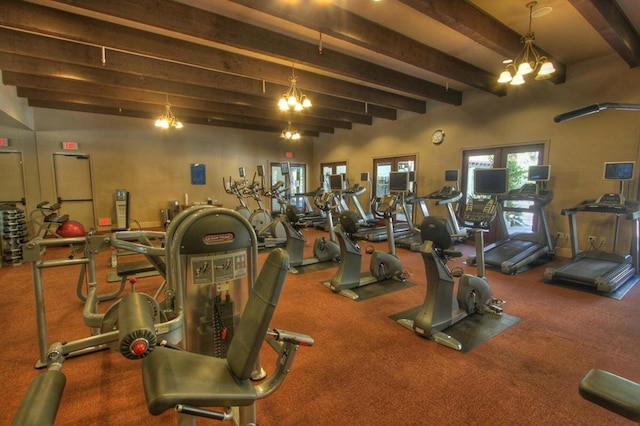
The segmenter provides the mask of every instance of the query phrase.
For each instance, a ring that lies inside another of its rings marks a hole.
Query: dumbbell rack
[[[23,260],[22,253],[22,244],[26,243],[28,236],[25,214],[23,210],[19,209],[13,204],[2,204],[0,207],[0,248],[1,252],[0,261],[0,267],[7,266],[16,266],[21,265]]]

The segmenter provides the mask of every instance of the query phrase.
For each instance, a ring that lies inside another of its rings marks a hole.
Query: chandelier
[[[294,70],[292,66],[292,76],[288,78],[291,83],[290,87],[287,92],[283,94],[278,103],[278,106],[281,111],[301,111],[306,108],[310,108],[312,105],[311,101],[298,89],[297,84],[298,79],[295,75]]]
[[[537,71],[535,80],[548,79],[550,75],[556,71],[554,65],[546,57],[539,54],[534,46],[535,34],[531,29],[531,25],[533,13],[533,7],[537,6],[537,1],[530,1],[526,6],[529,10],[529,25],[528,32],[522,37],[522,41],[524,48],[514,60],[508,59],[504,61],[505,69],[500,75],[497,83],[509,83],[512,85],[520,85],[525,83],[524,76],[533,73]]]
[[[180,129],[184,127],[181,121],[177,119],[171,110],[171,106],[168,101],[168,94],[167,97],[167,101],[165,104],[165,111],[157,118],[155,122],[155,126],[160,128],[167,129],[171,127],[173,128]]]
[[[288,121],[287,128],[283,130],[281,134],[281,138],[289,140],[299,140],[301,137],[300,133],[296,130],[292,128],[292,124],[291,121]]]

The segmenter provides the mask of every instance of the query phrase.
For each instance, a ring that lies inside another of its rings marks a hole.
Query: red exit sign
[[[62,142],[62,149],[65,150],[78,150],[78,145],[76,142],[64,141],[66,142]]]
[[[0,147],[8,147],[9,145],[9,140],[6,138],[0,138]]]

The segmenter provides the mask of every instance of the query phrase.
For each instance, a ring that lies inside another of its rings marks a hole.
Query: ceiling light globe
[[[278,103],[278,106],[280,110],[285,111],[289,109],[287,98],[286,94],[285,96],[284,94],[282,98],[281,97]]]
[[[182,123],[183,122],[177,121],[174,123],[174,127],[177,129],[182,129],[184,127]]]
[[[292,135],[292,139],[294,140],[298,140],[302,137],[301,136],[297,131]]]
[[[518,66],[517,74],[522,75],[520,76],[525,75],[530,73],[533,72],[533,68],[531,67],[530,63],[525,61]]]
[[[290,95],[288,98],[287,102],[290,107],[294,107],[298,102],[295,96],[294,95]]]
[[[296,103],[294,107],[294,111],[302,111],[304,108],[302,104],[300,103]]]
[[[506,83],[510,82],[513,78],[510,72],[506,70],[500,74],[498,81],[497,79],[498,84],[499,83]]]
[[[305,108],[310,108],[312,105],[311,101],[305,96],[303,96],[302,99],[302,106]]]
[[[512,85],[521,85],[525,83],[524,77],[521,74],[517,73],[513,78],[510,83]]]
[[[538,71],[538,76],[547,76],[555,72],[556,71],[554,66],[553,63],[549,62],[550,61],[545,61],[541,66],[539,72]]]

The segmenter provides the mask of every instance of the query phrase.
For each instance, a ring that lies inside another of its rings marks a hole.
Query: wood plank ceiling
[[[466,91],[482,91],[498,97],[507,95],[507,87],[495,83],[502,58],[513,58],[522,50],[521,36],[526,30],[528,15],[524,0],[517,10],[486,0],[384,0],[376,4],[368,0],[187,0],[179,1],[161,0],[44,0],[30,1],[0,0],[0,66],[3,84],[16,87],[18,96],[27,98],[29,106],[154,119],[162,112],[167,99],[173,112],[184,122],[280,133],[289,121],[307,138],[359,125],[372,125],[375,119],[395,120],[399,111],[425,114],[427,101],[461,106]],[[614,52],[632,68],[640,65],[639,7],[636,0],[569,0],[570,8],[558,0],[540,1],[540,6],[552,4],[560,20],[580,21],[585,29],[578,37],[595,37],[605,47],[590,56]],[[553,35],[546,48],[536,47],[555,63],[557,71],[546,84],[563,84],[572,58],[563,53],[573,41],[569,36]],[[313,107],[301,113],[282,113],[275,108],[278,100],[288,88],[292,72],[298,77],[298,87],[313,101]],[[505,22],[519,22],[514,30]],[[409,23],[404,30],[398,21]]]

